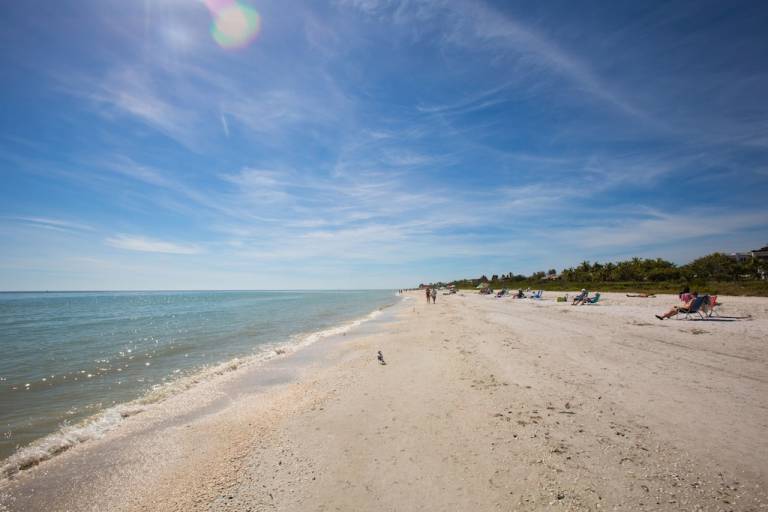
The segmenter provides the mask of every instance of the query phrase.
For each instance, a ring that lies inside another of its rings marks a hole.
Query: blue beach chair
[[[680,315],[684,315],[683,319],[690,320],[692,315],[698,314],[700,319],[706,319],[702,312],[702,308],[705,303],[709,303],[710,300],[708,295],[703,295],[698,297],[692,302],[691,307],[687,309],[683,308],[679,308],[675,319],[681,320]]]
[[[601,295],[598,291],[593,298],[589,298],[585,300],[584,304],[587,305],[593,305],[598,303]]]

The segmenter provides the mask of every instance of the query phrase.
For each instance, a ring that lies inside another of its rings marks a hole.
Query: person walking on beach
[[[435,288],[432,288],[431,293],[432,301],[434,305],[436,303],[436,299],[437,293]]]
[[[427,303],[431,302],[430,301],[430,288],[427,287],[425,290],[426,294]]]

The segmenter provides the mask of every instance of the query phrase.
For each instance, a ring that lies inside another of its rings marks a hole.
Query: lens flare
[[[212,11],[215,17],[211,30],[214,40],[223,48],[232,49],[245,47],[257,37],[261,26],[261,18],[256,10],[248,6],[235,1],[229,3],[225,5],[220,1],[216,2],[209,0],[209,4],[217,3],[217,9]]]
[[[235,0],[203,0],[203,1],[210,11],[215,14],[224,8],[234,3]]]

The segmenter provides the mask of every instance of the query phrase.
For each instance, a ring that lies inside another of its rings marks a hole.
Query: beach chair
[[[543,294],[543,290],[538,290],[533,293],[530,298],[533,299],[537,299],[537,300],[541,299]]]
[[[587,305],[591,305],[596,304],[598,303],[601,295],[598,291],[593,298],[587,298],[584,302],[583,304]]]
[[[720,306],[721,304],[717,302],[718,296],[709,296],[709,302],[705,306],[707,317],[720,316],[716,311],[716,307]]]
[[[691,315],[699,315],[700,319],[705,319],[702,309],[706,302],[708,304],[710,299],[708,295],[704,295],[696,298],[692,303],[690,308],[686,310],[680,309],[675,317],[680,320],[680,315],[684,315],[683,319],[689,320],[691,317]]]
[[[585,289],[583,292],[576,295],[571,302],[571,305],[576,305],[577,303],[582,301],[589,296],[589,292]]]

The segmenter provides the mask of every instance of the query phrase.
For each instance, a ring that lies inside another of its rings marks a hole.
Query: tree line
[[[484,275],[478,279],[455,281],[454,285],[467,284],[469,280],[475,285],[482,282],[495,283],[505,283],[539,281],[550,279],[559,281],[585,283],[592,282],[608,283],[615,282],[673,282],[716,281],[720,282],[762,280],[768,278],[768,262],[752,257],[740,261],[723,253],[714,253],[699,258],[687,264],[679,266],[672,262],[659,258],[654,259],[634,258],[624,261],[603,263],[584,261],[577,266],[564,269],[558,274],[556,269],[535,272],[528,276],[511,273],[499,275],[493,275],[490,279]]]

